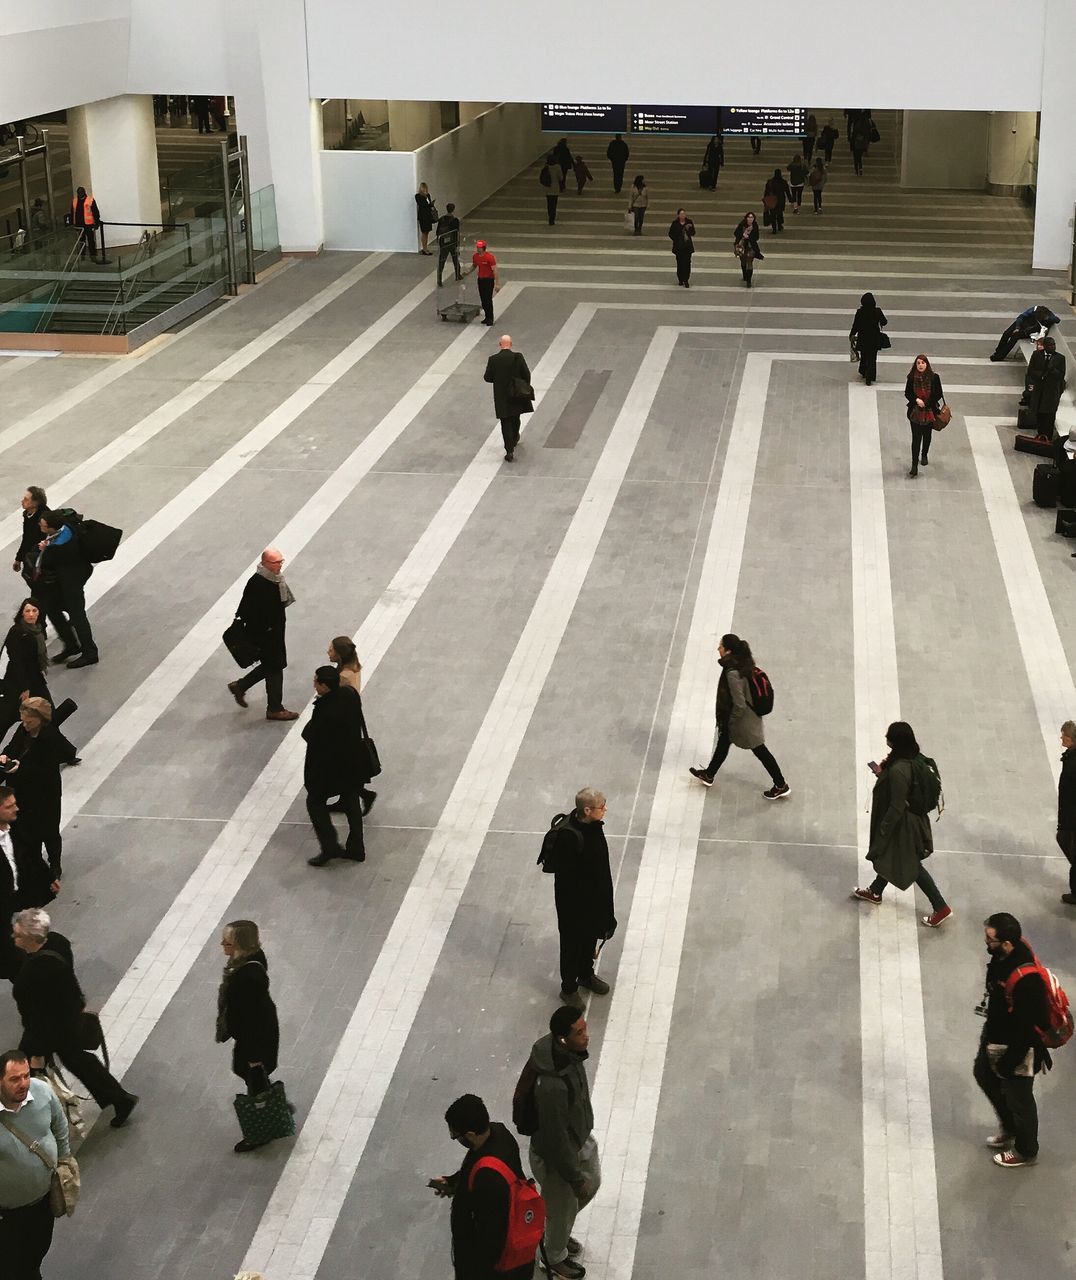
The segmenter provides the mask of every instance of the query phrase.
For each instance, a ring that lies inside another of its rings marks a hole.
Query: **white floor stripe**
[[[658,291],[666,292],[678,287],[670,276],[667,283],[625,283],[587,280],[580,274],[569,280],[525,280],[517,282],[532,288],[559,289],[614,290],[629,291],[634,294]],[[761,289],[768,295],[836,296],[851,299],[854,291],[848,287],[804,287],[780,284],[771,278],[761,281]],[[755,291],[749,294],[736,274],[736,267],[725,269],[714,269],[708,273],[721,277],[726,274],[733,283],[722,285],[703,284],[694,286],[692,293],[683,296],[697,296],[697,291],[735,294],[745,299],[745,303],[759,296],[760,282],[756,280]],[[1023,300],[1024,294],[1013,291],[948,291],[946,296],[956,298],[990,298]],[[936,301],[938,290],[928,283],[922,288],[903,289],[887,288],[884,295],[886,299],[893,297],[928,297]],[[862,272],[849,273],[858,282],[862,280]],[[848,308],[849,322],[855,310],[854,304]],[[685,309],[690,309],[690,304],[684,303]],[[582,266],[580,273],[588,269]],[[833,276],[841,273],[825,273]]]
[[[852,902],[845,909],[860,912],[860,957],[864,1186],[865,1280],[941,1280],[942,1268],[937,1188],[914,890],[902,894],[890,887],[883,907],[873,908]],[[886,725],[900,717],[898,674],[877,399],[867,387],[849,387],[849,423],[856,754],[858,850],[854,873],[857,885],[870,870],[863,858],[869,843],[869,797],[872,779],[864,763],[884,753]]]
[[[1072,679],[1067,652],[1062,641],[1031,542],[1020,499],[1016,493],[994,419],[974,417],[965,421],[987,513],[1049,765],[1056,784],[1059,773],[1059,730],[1062,723],[1071,718],[1076,710],[1076,688]],[[1052,513],[1046,511],[1043,517],[1052,520]]]
[[[270,1280],[313,1280],[316,1274],[450,928],[622,484],[676,340],[673,331],[657,329],[608,438],[447,803],[285,1167],[243,1265],[266,1273]],[[346,1143],[330,1142],[329,1134],[347,1132]]]
[[[770,355],[747,355],[673,705],[650,818],[594,1084],[595,1124],[603,1166],[603,1190],[578,1225],[585,1231],[588,1267],[595,1261],[606,1280],[631,1280],[661,1091],[697,851],[705,791],[686,780],[686,768],[713,735],[712,690],[717,639],[733,621],[747,523],[771,369]]]
[[[72,497],[130,455],[291,334],[304,323],[333,302],[388,258],[388,254],[373,254],[247,343],[74,468],[48,486],[50,501],[54,506],[66,505]],[[22,531],[22,514],[17,512],[0,521],[0,546],[18,540]],[[245,439],[256,438],[271,416]],[[232,448],[227,457],[243,448],[245,441]],[[0,449],[5,446],[5,433],[0,433]],[[188,514],[188,510],[175,522],[174,529]],[[420,286],[411,296],[418,296],[424,288]],[[199,478],[199,485],[208,472]]]
[[[42,356],[29,354],[24,356],[14,357],[0,368],[0,381],[5,381],[33,366]]]

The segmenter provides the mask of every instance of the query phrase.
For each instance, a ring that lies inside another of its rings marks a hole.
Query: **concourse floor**
[[[599,142],[579,140],[596,182],[564,196],[549,228],[536,164],[465,221],[465,239],[487,238],[503,273],[495,329],[438,322],[431,258],[336,253],[280,267],[256,290],[129,359],[0,357],[3,531],[10,562],[25,484],[126,530],[119,553],[89,584],[101,665],[55,676],[54,691],[81,703],[68,728],[85,762],[65,775],[65,879],[54,922],[72,941],[89,1003],[102,1010],[117,1070],[142,1101],[124,1131],[98,1122],[82,1147],[83,1203],[58,1225],[48,1280],[226,1280],[245,1267],[274,1280],[440,1280],[451,1275],[447,1208],[425,1184],[460,1163],[441,1116],[453,1097],[474,1090],[506,1121],[518,1071],[558,1000],[552,887],[534,865],[544,828],[584,784],[606,791],[619,929],[600,959],[613,994],[590,1001],[590,1063],[605,1184],[577,1225],[591,1278],[880,1280],[1076,1274],[1068,1242],[1076,1131],[1072,1048],[1038,1087],[1043,1149],[1036,1169],[998,1170],[982,1142],[994,1122],[972,1079],[988,912],[1011,910],[1074,995],[1073,912],[1059,903],[1067,869],[1054,844],[1058,725],[1076,712],[1070,636],[1076,624],[1069,546],[1030,497],[1034,459],[1011,450],[1025,356],[990,364],[995,338],[1023,307],[1044,300],[1072,325],[1061,278],[1030,271],[1031,219],[1018,200],[899,190],[891,119],[859,179],[840,140],[821,216],[790,212],[746,291],[731,251],[732,228],[789,148],[732,141],[716,194],[697,189],[702,142],[633,141],[628,177],[643,171],[654,191],[643,237],[629,235]],[[384,763],[363,865],[306,866],[316,848],[302,802],[302,725],[266,724],[258,689],[242,712],[225,691],[236,670],[220,643],[245,578],[267,543],[282,547],[291,588],[285,702],[302,711],[331,636],[355,633],[364,665],[364,707]],[[946,802],[930,867],[956,914],[940,932],[916,924],[925,902],[891,892],[880,909],[848,901],[863,880],[868,769],[895,718],[908,719],[943,772]],[[213,1042],[221,923],[238,917],[260,922],[282,1025],[280,1076],[297,1108],[298,1137],[237,1156],[230,1050]],[[736,750],[710,792],[687,776],[712,747],[716,637],[731,629],[748,638],[777,691],[765,732],[793,791],[768,804],[763,769]],[[514,464],[505,463],[483,366],[505,330],[528,359],[539,396]],[[946,387],[954,418],[913,481],[902,386],[916,352],[927,351]],[[864,290],[887,311],[892,343],[869,390],[848,362],[847,328]],[[681,203],[699,229],[690,292],[677,288],[666,230]],[[0,999],[3,1040],[19,1036],[13,1004]]]

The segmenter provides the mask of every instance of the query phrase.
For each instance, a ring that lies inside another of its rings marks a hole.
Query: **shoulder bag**
[[[244,668],[254,665],[259,659],[259,650],[250,637],[245,623],[237,616],[232,623],[223,633],[222,640],[231,655],[239,667]]]
[[[11,1120],[7,1113],[0,1113],[0,1121],[16,1139],[41,1160],[50,1171],[51,1177],[49,1192],[49,1204],[54,1218],[73,1215],[77,1205],[80,1191],[80,1174],[77,1160],[72,1156],[63,1156],[54,1164],[36,1142],[28,1138]]]
[[[892,345],[890,337],[884,330],[879,330],[879,350],[890,349]]]
[[[952,416],[950,407],[943,400],[934,415],[932,425],[935,430],[941,430],[949,425]]]
[[[382,768],[376,746],[367,729],[364,713],[360,707],[360,733],[361,737],[359,753],[360,757],[360,774],[367,782],[380,775]]]

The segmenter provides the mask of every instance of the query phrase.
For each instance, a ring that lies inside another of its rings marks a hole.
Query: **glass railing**
[[[251,222],[254,249],[257,254],[271,253],[279,250],[280,244],[275,203],[275,189],[270,185],[251,193],[249,215]]]

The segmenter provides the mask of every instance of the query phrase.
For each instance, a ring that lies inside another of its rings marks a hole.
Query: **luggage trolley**
[[[436,292],[436,307],[438,316],[444,323],[451,320],[461,324],[469,323],[476,317],[481,309],[480,305],[467,301],[466,278],[471,269],[463,269],[459,280],[446,281]],[[438,236],[438,264],[445,257],[445,268],[454,270],[453,249],[457,257],[463,246],[462,230],[450,231]],[[453,301],[445,303],[442,299],[450,292],[455,295]]]

